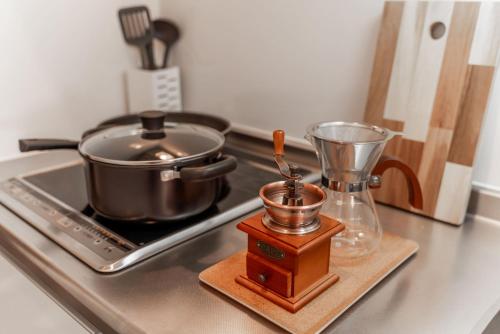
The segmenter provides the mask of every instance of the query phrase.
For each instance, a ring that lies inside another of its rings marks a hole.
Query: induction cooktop
[[[224,152],[238,157],[238,168],[225,177],[225,187],[217,203],[202,213],[190,218],[177,221],[160,222],[146,221],[133,223],[106,219],[96,214],[88,204],[85,186],[83,163],[80,159],[64,164],[18,176],[0,183],[0,203],[96,271],[107,273],[118,271],[131,266],[145,259],[235,219],[262,206],[258,194],[260,187],[267,183],[282,180],[273,161],[226,146]],[[320,176],[304,168],[298,172],[305,176],[304,182],[316,182]]]

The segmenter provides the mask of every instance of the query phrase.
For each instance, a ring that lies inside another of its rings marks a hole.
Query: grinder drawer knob
[[[263,283],[266,282],[268,277],[267,276],[267,275],[261,273],[261,274],[258,275],[258,277],[259,281]]]

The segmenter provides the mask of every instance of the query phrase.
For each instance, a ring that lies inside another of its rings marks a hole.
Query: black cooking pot
[[[200,213],[210,207],[218,197],[219,179],[236,168],[236,158],[221,153],[225,139],[221,133],[208,127],[190,124],[165,123],[165,113],[158,111],[146,111],[139,115],[142,124],[135,124],[106,127],[84,136],[80,142],[64,140],[44,139],[25,139],[19,141],[21,152],[62,148],[77,149],[85,161],[85,171],[89,204],[99,214],[109,219],[135,221],[154,220],[178,220]]]

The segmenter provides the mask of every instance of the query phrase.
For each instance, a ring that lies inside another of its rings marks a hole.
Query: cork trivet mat
[[[335,259],[335,263],[330,260],[330,271],[340,276],[340,280],[303,308],[294,314],[283,309],[257,294],[235,282],[235,277],[245,272],[245,258],[246,250],[241,251],[225,259],[200,273],[199,277],[201,281],[238,302],[291,333],[317,333],[330,324],[373,287],[418,250],[418,243],[389,233],[384,233],[379,250],[370,256],[360,260],[353,260]]]

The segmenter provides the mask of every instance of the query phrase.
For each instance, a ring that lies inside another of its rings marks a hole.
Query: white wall
[[[234,122],[268,130],[282,127],[291,135],[302,138],[305,125],[325,119],[357,120],[362,118],[368,87],[372,62],[383,5],[383,0],[320,1],[290,0],[265,0],[243,1],[213,0],[208,1],[186,0],[163,0],[160,13],[180,24],[182,38],[173,55],[173,60],[182,67],[184,107],[188,109],[202,110],[227,117]]]
[[[207,1],[187,0],[162,0],[160,11],[162,15],[175,21],[180,25],[183,35],[173,54],[174,63],[181,65],[185,108],[215,113],[229,118],[232,122],[269,131],[276,128],[284,128],[289,135],[302,138],[307,124],[322,120],[362,120],[377,37],[384,0],[359,0],[343,1],[321,0],[312,1],[300,0],[261,0],[247,1],[211,0]],[[496,75],[497,81],[483,129],[474,178],[475,184],[500,189],[500,75]]]
[[[81,0],[77,1],[57,0],[44,1],[26,0],[3,0],[0,12],[0,40],[2,44],[0,55],[0,157],[17,154],[17,139],[21,137],[62,137],[77,138],[82,132],[107,117],[125,113],[126,108],[124,82],[124,71],[140,60],[137,51],[126,45],[121,34],[117,13],[118,8],[137,3],[131,0]],[[157,0],[139,1],[147,4],[153,13],[158,11],[159,4]]]

